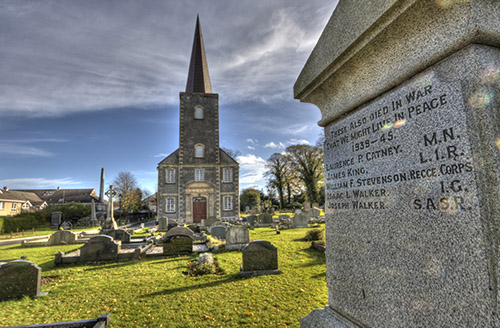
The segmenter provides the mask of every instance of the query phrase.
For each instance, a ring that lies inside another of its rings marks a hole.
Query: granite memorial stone
[[[187,236],[178,235],[174,236],[169,236],[163,243],[163,254],[167,256],[187,255],[193,253],[193,239]]]
[[[296,213],[292,219],[292,226],[295,228],[301,228],[308,227],[308,223],[309,217],[306,213],[300,212],[301,213]]]
[[[243,249],[242,254],[243,263],[241,275],[278,274],[282,272],[278,269],[278,257],[277,248],[268,241],[260,240],[251,242]]]
[[[41,268],[32,262],[24,260],[13,260],[15,261],[0,262],[0,301],[2,301],[21,298],[25,296],[33,297],[40,296],[41,276]]]
[[[258,218],[258,222],[261,224],[269,224],[273,223],[272,215],[265,213],[261,214],[260,214]]]
[[[244,248],[249,242],[249,232],[247,228],[243,226],[231,226],[226,233],[226,247],[225,245],[226,250],[232,250],[236,249],[240,250]]]
[[[341,0],[295,84],[295,98],[316,104],[321,110],[325,136],[326,238],[327,283],[329,294],[329,306],[314,311],[301,320],[301,327],[489,327],[500,327],[499,278],[500,148],[498,117],[500,110],[500,5],[490,1],[382,1]]]
[[[168,229],[168,218],[166,217],[162,217],[158,219],[159,226],[158,227],[158,231],[167,231]]]
[[[51,227],[54,227],[58,228],[62,221],[62,212],[52,212],[51,217]]]
[[[50,236],[48,242],[48,246],[61,245],[75,244],[78,238],[77,234],[71,231],[65,230],[58,230]]]
[[[224,226],[212,226],[212,227],[210,230],[211,235],[216,238],[220,240],[225,240],[226,238],[226,227]]]
[[[111,236],[114,240],[118,240],[122,242],[123,243],[130,243],[131,234],[126,231],[122,229],[118,229],[116,230],[112,230],[106,233],[106,235]]]
[[[114,239],[109,236],[105,236],[101,235],[92,238],[84,245],[80,248],[80,262],[105,261],[110,261],[117,260],[119,252],[121,248],[121,241],[112,240]]]

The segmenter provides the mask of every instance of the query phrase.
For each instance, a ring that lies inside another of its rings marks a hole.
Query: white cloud
[[[255,150],[256,148],[252,146],[248,146],[246,147],[250,150]]]
[[[158,153],[160,154],[153,155],[153,157],[158,158],[164,158],[168,156],[170,154],[162,153]]]
[[[265,181],[264,175],[266,170],[265,166],[266,162],[263,158],[259,157],[252,154],[244,155],[236,157],[240,165],[240,178],[239,180],[241,184],[263,184]]]
[[[285,148],[285,144],[281,142],[280,142],[277,144],[271,141],[272,142],[270,142],[265,145],[264,144],[264,148],[269,148],[274,149]]]
[[[24,156],[49,157],[55,155],[52,153],[47,151],[40,148],[15,144],[0,143],[0,154],[4,154]]]
[[[248,138],[246,141],[251,144],[255,144],[253,145],[257,144],[258,141],[256,139]]]
[[[0,186],[7,186],[12,189],[54,189],[59,186],[78,185],[82,182],[72,180],[72,177],[57,179],[34,178],[30,178],[8,179],[0,180]]]
[[[287,144],[293,145],[302,144],[311,145],[311,144],[308,140],[304,139],[289,139],[291,140],[287,141]]]

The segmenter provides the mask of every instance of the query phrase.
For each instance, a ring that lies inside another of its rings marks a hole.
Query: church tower
[[[197,17],[191,56],[186,88],[185,92],[180,92],[179,148],[158,164],[158,218],[174,219],[181,223],[195,223],[202,224],[207,218],[211,217],[219,219],[231,219],[239,217],[239,164],[219,147],[219,119],[218,94],[213,93],[207,63],[199,17]]]

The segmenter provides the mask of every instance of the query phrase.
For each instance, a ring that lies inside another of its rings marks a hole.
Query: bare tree
[[[239,150],[235,150],[223,147],[220,148],[225,152],[231,157],[234,159],[235,159],[242,154],[241,153]]]
[[[141,205],[142,197],[142,192],[138,185],[137,181],[135,177],[132,173],[128,172],[119,172],[117,177],[113,180],[113,184],[115,189],[118,193],[120,205],[121,210],[126,211],[134,211],[139,209]]]
[[[267,167],[266,175],[268,178],[268,187],[272,189],[277,191],[280,202],[280,208],[284,208],[283,207],[285,203],[284,197],[285,189],[287,186],[287,181],[289,180],[290,170],[289,164],[286,156],[279,153],[273,153],[266,163],[266,169]]]

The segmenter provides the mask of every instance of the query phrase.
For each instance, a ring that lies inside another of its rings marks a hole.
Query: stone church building
[[[228,154],[219,147],[219,119],[218,94],[212,92],[204,46],[199,19],[197,18],[187,83],[185,92],[180,92],[180,115],[179,148],[158,164],[158,193],[157,212],[158,218],[165,217],[176,220],[180,223],[202,223],[207,217],[215,217],[219,219],[239,217],[239,164]]]

